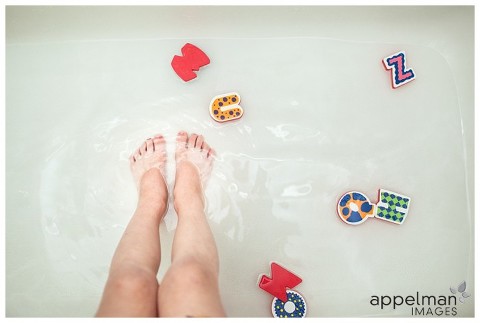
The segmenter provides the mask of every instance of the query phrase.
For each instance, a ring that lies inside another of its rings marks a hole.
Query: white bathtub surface
[[[465,113],[460,106],[458,72],[444,55],[427,42],[423,44],[310,37],[181,38],[32,41],[7,43],[6,58],[6,163],[6,238],[6,316],[94,316],[106,278],[111,257],[136,204],[136,191],[128,168],[128,156],[144,139],[158,132],[167,137],[169,158],[168,181],[173,188],[173,141],[178,130],[202,133],[219,154],[206,191],[210,224],[218,246],[221,266],[220,281],[223,300],[228,316],[270,316],[271,296],[256,286],[259,274],[269,274],[269,263],[275,260],[304,279],[295,289],[307,299],[309,317],[336,316],[411,316],[411,306],[379,308],[370,304],[372,295],[451,295],[449,288],[465,280],[468,292],[473,293],[473,213],[469,181],[470,129],[465,130]],[[345,226],[336,213],[337,198],[351,189],[363,192],[375,203],[380,187],[412,197],[408,218],[399,226],[373,218],[358,226]],[[208,54],[212,62],[198,72],[198,78],[186,84],[174,73],[169,63],[187,41],[195,44]],[[244,118],[230,123],[217,123],[209,116],[208,105],[215,95],[234,91],[241,94]],[[413,68],[418,79],[393,91],[390,86],[390,73],[383,68],[381,59],[400,50],[406,51],[408,67]],[[158,278],[167,270],[177,217],[171,207],[161,230],[163,258]],[[458,316],[473,316],[474,295],[455,306]],[[442,42],[441,34],[430,42]]]

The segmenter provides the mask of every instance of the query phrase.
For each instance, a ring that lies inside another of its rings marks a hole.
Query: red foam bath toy
[[[301,283],[302,279],[296,275],[274,262],[271,262],[271,278],[265,275],[262,275],[259,282],[259,287],[274,296],[271,307],[272,315],[277,318],[302,318],[306,316],[307,310],[307,305],[305,300],[301,294],[291,289]]]
[[[187,43],[182,47],[181,51],[183,56],[179,56],[175,55],[172,60],[171,65],[174,70],[179,77],[186,82],[187,82],[197,77],[196,73],[193,71],[198,71],[200,67],[210,64],[210,60],[208,56],[201,50],[197,47],[189,43]]]
[[[286,302],[288,297],[286,291],[287,288],[291,289],[293,288],[302,282],[302,279],[286,269],[274,262],[271,262],[271,278],[265,275],[262,276],[259,283],[259,287],[274,296],[278,298],[284,302]]]

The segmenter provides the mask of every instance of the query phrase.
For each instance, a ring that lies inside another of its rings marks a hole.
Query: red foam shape
[[[179,56],[175,55],[172,60],[171,65],[174,70],[179,77],[186,82],[187,82],[197,77],[196,73],[193,71],[198,71],[200,67],[210,64],[210,58],[201,50],[197,47],[189,43],[187,43],[182,47],[181,51],[183,56]]]
[[[284,302],[287,302],[288,298],[286,291],[287,288],[291,289],[293,288],[302,282],[302,279],[286,269],[282,267],[276,263],[272,262],[271,265],[271,278],[265,275],[262,276],[259,283],[259,287],[272,295],[276,297]]]

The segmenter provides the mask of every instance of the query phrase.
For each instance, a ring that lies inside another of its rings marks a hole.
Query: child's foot
[[[203,136],[195,134],[188,135],[185,131],[178,132],[176,143],[176,176],[174,192],[175,204],[177,208],[178,202],[188,201],[192,203],[196,202],[195,198],[200,196],[202,208],[204,204],[203,197],[203,189],[211,173],[213,166],[215,152],[204,140]]]
[[[168,193],[165,179],[166,151],[165,138],[161,135],[157,135],[153,138],[149,138],[130,156],[130,163],[131,171],[139,192],[139,203],[144,202],[165,208],[166,208]]]

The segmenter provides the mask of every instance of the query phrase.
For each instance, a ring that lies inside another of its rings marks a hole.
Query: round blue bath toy
[[[305,301],[302,295],[295,291],[291,290],[286,291],[288,299],[286,303],[276,297],[273,299],[272,306],[272,313],[275,318],[305,318],[307,310],[307,306]]]
[[[340,199],[337,206],[337,212],[341,219],[346,223],[352,225],[357,225],[362,223],[370,217],[374,217],[375,205],[371,203],[367,197],[361,193],[356,191],[351,191],[344,194]]]

